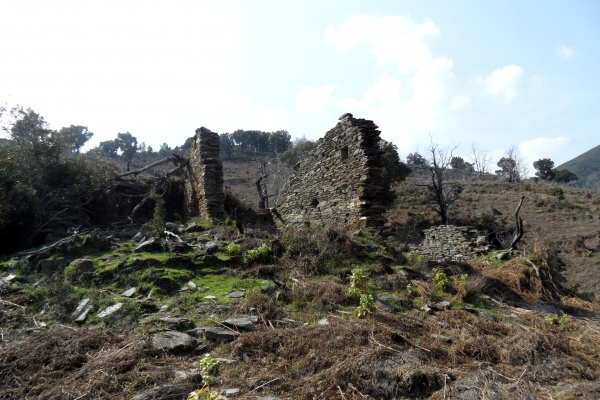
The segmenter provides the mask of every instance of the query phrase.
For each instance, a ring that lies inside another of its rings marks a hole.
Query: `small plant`
[[[231,218],[228,215],[225,220],[225,225],[230,226],[235,229],[237,228],[237,224],[236,220]]]
[[[225,248],[225,251],[228,255],[233,256],[237,256],[241,254],[241,247],[239,244],[235,243],[231,242],[233,243],[229,243]]]
[[[257,262],[268,261],[270,257],[271,253],[271,248],[266,244],[262,244],[261,246],[255,249],[249,250],[246,254],[246,261]]]
[[[218,360],[215,359],[209,356],[207,356],[200,361],[201,375],[203,380],[207,386],[214,381],[214,377],[218,371]]]
[[[208,386],[204,387],[204,388],[196,390],[192,392],[188,395],[187,400],[223,400],[226,398],[224,397],[213,392],[212,392]]]
[[[525,183],[523,187],[525,191],[530,191],[532,188],[531,184],[529,183]]]
[[[411,283],[409,283],[406,287],[406,291],[410,298],[411,297],[416,297],[419,295],[419,291],[416,285],[414,285]]]
[[[559,187],[555,188],[553,188],[550,193],[551,195],[555,196],[558,200],[562,200],[565,198],[563,189]]]
[[[157,194],[153,194],[151,197],[155,202],[154,209],[154,213],[151,224],[153,229],[158,236],[162,236],[164,234],[165,226],[165,218],[166,214],[165,205],[165,201],[162,197]]]
[[[568,323],[571,319],[571,315],[565,314],[561,316],[554,314],[552,315],[546,315],[545,320],[549,323],[553,325],[560,325]]]
[[[369,290],[368,276],[363,269],[359,268],[355,268],[352,272],[352,274],[350,278],[349,297],[354,298],[358,298]]]
[[[467,275],[469,274],[463,274],[459,276],[458,279],[459,282],[466,282],[469,276]]]
[[[411,253],[407,253],[406,255],[405,253],[405,257],[408,265],[413,266],[415,262],[415,255]]]
[[[435,291],[438,293],[442,293],[446,292],[449,287],[449,283],[448,279],[446,275],[443,271],[437,271],[434,275],[433,280],[435,287]]]
[[[586,250],[588,251],[583,251],[582,254],[583,257],[591,257],[593,253],[591,252],[593,251]]]
[[[373,314],[376,312],[376,308],[374,298],[371,294],[362,294],[360,297],[360,302],[359,306],[355,309],[354,313],[358,318],[362,318]]]

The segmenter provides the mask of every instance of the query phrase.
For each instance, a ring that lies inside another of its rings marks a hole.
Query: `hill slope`
[[[555,168],[558,170],[566,169],[576,174],[578,179],[573,185],[577,187],[596,188],[600,187],[600,144],[575,158]]]

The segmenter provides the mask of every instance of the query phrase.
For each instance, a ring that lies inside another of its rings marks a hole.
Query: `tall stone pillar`
[[[223,187],[224,182],[223,175],[223,168],[220,156],[220,146],[219,135],[201,126],[196,132],[191,150],[189,165],[189,174],[186,184],[186,193],[190,217],[198,216],[213,219],[217,219],[223,216],[224,212],[224,201],[225,199]]]

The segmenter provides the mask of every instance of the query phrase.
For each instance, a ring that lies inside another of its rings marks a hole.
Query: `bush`
[[[259,247],[254,249],[248,250],[245,257],[246,261],[255,262],[265,262],[270,260],[271,254],[271,248],[267,244],[263,244]]]

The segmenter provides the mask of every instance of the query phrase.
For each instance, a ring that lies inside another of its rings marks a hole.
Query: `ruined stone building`
[[[222,217],[224,213],[224,209],[225,197],[223,187],[223,169],[222,162],[220,158],[220,146],[219,135],[206,128],[202,127],[196,130],[196,134],[193,139],[193,143],[190,154],[188,174],[188,179],[186,179],[186,198],[190,217],[196,216],[200,216],[212,219]]]
[[[425,239],[416,251],[417,254],[425,255],[430,260],[444,261],[462,259],[471,259],[488,252],[492,248],[487,241],[486,236],[482,235],[473,227],[461,227],[449,225],[441,225],[424,230]]]
[[[380,145],[380,131],[372,121],[354,118],[350,113],[340,116],[339,123],[317,142],[316,147],[307,153],[294,168],[290,180],[290,187],[286,197],[277,210],[286,222],[297,223],[308,223],[312,221],[327,224],[335,223],[352,224],[358,223],[366,227],[374,227],[383,225],[385,221],[385,210],[384,201],[389,191],[383,182],[382,171],[383,167],[382,152]]]

